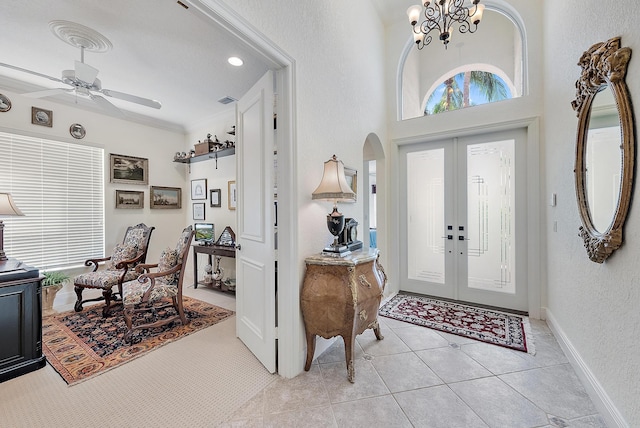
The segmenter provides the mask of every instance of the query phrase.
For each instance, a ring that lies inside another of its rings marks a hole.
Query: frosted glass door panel
[[[445,192],[444,188],[445,176],[445,152],[443,148],[407,153],[407,203],[408,275],[409,279],[441,284],[445,284],[445,241],[443,237],[445,208]]]
[[[467,145],[467,240],[467,249],[468,287],[478,289],[512,294],[516,292],[515,277],[516,226],[515,203],[515,140],[493,142]]]

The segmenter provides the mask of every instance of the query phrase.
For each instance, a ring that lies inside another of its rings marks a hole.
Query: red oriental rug
[[[440,300],[428,297],[398,294],[380,308],[379,314],[383,316],[453,334],[505,347],[524,352],[535,353],[532,344],[527,342],[526,330],[530,336],[528,317],[463,304],[455,302]]]
[[[178,321],[161,327],[134,331],[132,346],[125,343],[123,337],[126,330],[122,306],[113,306],[110,317],[102,318],[102,304],[91,305],[81,312],[70,311],[43,317],[43,352],[49,363],[70,386],[119,366],[145,354],[159,347],[217,323],[234,315],[233,311],[222,308],[185,296],[183,300],[185,312],[190,321],[185,327]],[[146,313],[142,312],[134,315],[134,325],[151,321],[153,316],[151,312]],[[156,311],[159,317],[171,316],[175,311],[172,307]]]

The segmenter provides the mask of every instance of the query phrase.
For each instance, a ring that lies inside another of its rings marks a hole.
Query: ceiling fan
[[[68,93],[90,99],[104,109],[123,117],[123,112],[103,96],[115,98],[157,109],[161,109],[161,103],[155,100],[145,98],[109,89],[103,88],[101,82],[97,77],[99,70],[89,65],[84,62],[84,53],[86,49],[96,52],[105,52],[111,48],[111,43],[102,35],[86,27],[67,21],[53,21],[49,24],[53,33],[63,41],[75,47],[79,47],[81,52],[80,61],[75,61],[75,66],[73,70],[63,70],[60,78],[50,76],[31,70],[0,62],[0,66],[26,73],[67,85],[69,87],[50,89],[22,94],[23,96],[37,98],[56,95],[62,93]]]

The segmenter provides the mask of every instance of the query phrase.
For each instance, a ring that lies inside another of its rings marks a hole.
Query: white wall
[[[108,117],[41,99],[27,98],[0,88],[0,91],[11,99],[12,107],[10,111],[0,114],[0,129],[6,132],[11,132],[56,140],[102,147],[105,151],[105,247],[107,256],[116,244],[122,241],[126,227],[142,222],[156,228],[152,235],[147,258],[149,262],[157,261],[162,250],[168,246],[175,247],[180,231],[186,226],[185,213],[189,199],[187,183],[187,172],[183,164],[172,163],[175,152],[182,149],[185,137],[181,134]],[[147,158],[149,162],[149,186],[122,184],[113,184],[109,182],[110,153]],[[157,186],[178,187],[183,189],[182,210],[150,209],[149,196],[151,185]],[[144,209],[115,209],[115,189],[145,191]],[[53,127],[49,128],[31,124],[31,106],[41,107],[53,111]],[[80,123],[86,128],[86,137],[80,141],[72,138],[69,133],[69,126],[74,123]]]
[[[578,232],[580,221],[575,195],[573,169],[574,165],[577,117],[570,105],[575,96],[575,82],[579,76],[578,59],[591,45],[621,35],[623,45],[633,50],[626,79],[634,108],[635,119],[639,118],[640,82],[637,78],[640,67],[640,32],[636,22],[640,6],[636,0],[621,0],[612,7],[604,7],[602,2],[594,0],[545,1],[544,73],[545,87],[545,123],[543,136],[546,167],[545,199],[557,192],[557,207],[546,206],[547,222],[546,226],[548,277],[548,315],[572,347],[577,356],[589,371],[629,426],[640,426],[640,412],[638,388],[640,381],[640,312],[638,308],[640,297],[638,258],[640,247],[640,218],[638,214],[639,186],[634,185],[634,193],[624,233],[624,244],[603,265],[589,261]],[[553,232],[553,223],[557,221],[557,232]]]
[[[334,154],[348,166],[360,170],[363,163],[363,145],[368,135],[373,132],[385,140],[386,132],[383,56],[384,43],[381,23],[372,5],[367,0],[314,2],[309,0],[286,0],[275,2],[257,2],[250,0],[233,0],[225,3],[295,61],[295,103],[292,107],[296,117],[294,141],[295,181],[297,192],[292,199],[298,203],[294,208],[298,223],[295,227],[301,286],[304,273],[304,258],[319,252],[333,240],[326,227],[326,216],[331,208],[330,204],[311,200],[311,194],[322,178],[323,163]],[[363,197],[354,204],[340,204],[340,210],[345,216],[358,219],[362,236]],[[293,306],[298,304],[297,290],[291,290]],[[300,317],[298,340],[303,341],[302,321]],[[301,371],[304,360],[302,351],[298,360]],[[362,192],[362,180],[359,180],[358,194]],[[381,248],[382,255],[386,258],[386,248]],[[319,343],[316,351],[323,349]],[[279,228],[286,227],[279,222]],[[284,289],[279,286],[279,294]]]

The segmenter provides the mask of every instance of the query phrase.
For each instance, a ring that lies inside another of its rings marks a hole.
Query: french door
[[[526,131],[522,129],[404,146],[400,150],[400,161],[406,173],[401,181],[401,220],[401,236],[406,245],[400,245],[401,257],[401,290],[456,300],[522,311],[528,311],[527,293],[526,178]]]

